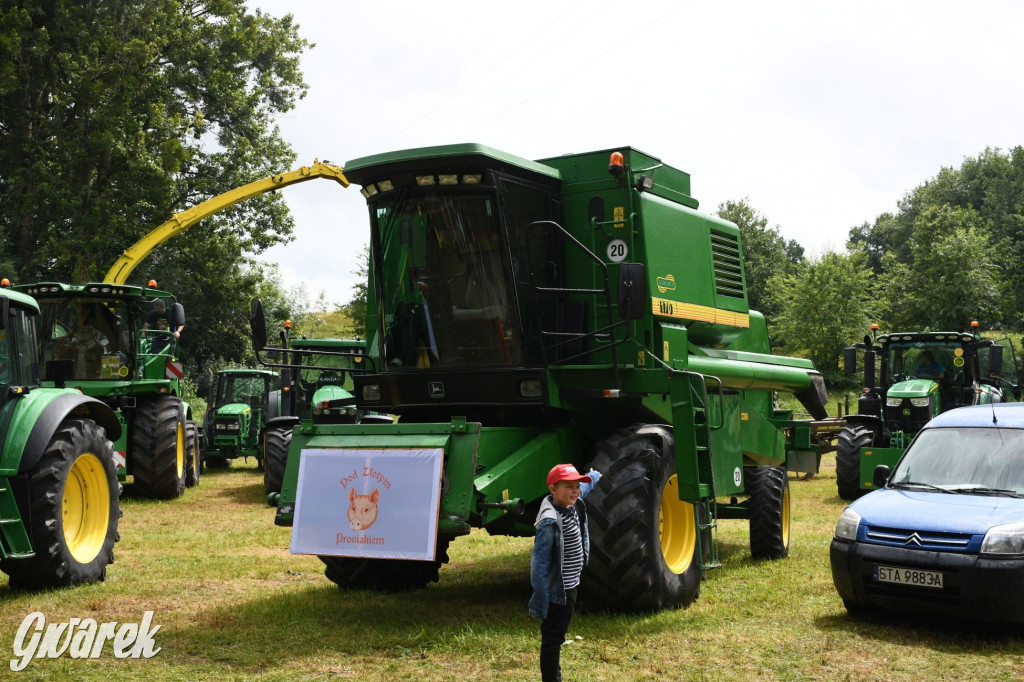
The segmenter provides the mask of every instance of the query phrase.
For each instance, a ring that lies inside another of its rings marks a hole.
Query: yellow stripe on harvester
[[[654,316],[699,321],[744,328],[749,328],[749,317],[748,313],[742,313],[705,306],[683,303],[666,299],[652,297],[652,312]]]

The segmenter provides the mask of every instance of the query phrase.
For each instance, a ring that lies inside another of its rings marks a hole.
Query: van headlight
[[[857,539],[858,528],[861,520],[861,516],[851,508],[847,507],[841,514],[838,520],[835,531],[835,538],[839,539],[852,541]]]
[[[986,533],[980,550],[980,554],[1009,555],[1018,555],[1024,553],[1024,522],[1016,522],[993,527]]]

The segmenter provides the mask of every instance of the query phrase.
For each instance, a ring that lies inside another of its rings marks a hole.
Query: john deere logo
[[[435,399],[444,398],[445,394],[444,387],[442,382],[428,382],[428,392],[430,397]]]
[[[657,278],[656,283],[658,289],[660,293],[664,293],[668,291],[674,291],[676,287],[676,283],[673,274],[667,274],[666,276]]]

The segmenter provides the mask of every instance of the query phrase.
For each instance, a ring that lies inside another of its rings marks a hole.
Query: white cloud
[[[248,3],[277,16],[292,12],[303,36],[318,44],[302,58],[310,95],[278,122],[304,165],[317,157],[341,164],[360,156],[432,144],[478,142],[530,159],[625,145],[636,147],[692,174],[694,194],[707,212],[726,200],[745,197],[790,239],[796,239],[811,253],[843,247],[849,229],[893,209],[906,191],[989,146],[1006,149],[1021,144],[1024,97],[1017,72],[1024,61],[1024,8],[1013,2],[966,3],[942,1],[832,3],[812,2],[533,2],[343,3],[326,0],[262,0]],[[323,289],[330,301],[348,301],[357,256],[368,236],[368,216],[358,191],[313,181],[283,191],[296,219],[296,240],[267,254],[280,264],[288,285],[304,280],[313,295]]]

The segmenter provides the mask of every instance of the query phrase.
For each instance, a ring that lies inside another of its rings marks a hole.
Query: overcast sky
[[[309,94],[279,120],[281,131],[298,155],[297,168],[318,158],[342,165],[360,156],[429,145],[476,142],[531,159],[624,146],[636,148],[692,174],[692,192],[704,211],[714,212],[721,201],[745,199],[788,239],[795,239],[812,255],[843,249],[849,229],[891,210],[908,190],[990,147],[1006,150],[1024,143],[1024,3],[1014,1],[773,2],[563,1],[342,2],[338,0],[250,0],[249,4],[275,16],[293,13],[301,35],[317,45],[301,57]],[[282,190],[296,220],[295,241],[265,253],[262,259],[278,263],[287,286],[304,283],[312,297],[324,290],[328,302],[348,301],[358,252],[368,240],[368,215],[359,190],[319,179]]]

